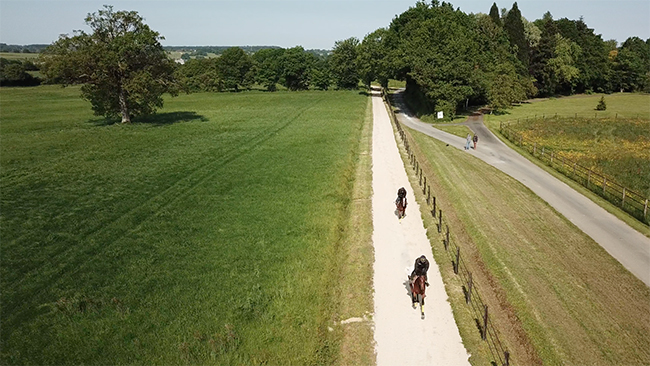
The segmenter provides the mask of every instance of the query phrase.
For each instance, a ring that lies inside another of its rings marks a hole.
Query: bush
[[[600,110],[601,111],[606,110],[606,104],[604,98],[604,96],[602,96],[597,106],[596,105],[596,110]]]

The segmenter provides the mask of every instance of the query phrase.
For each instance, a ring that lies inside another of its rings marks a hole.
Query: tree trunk
[[[119,96],[120,112],[121,110],[122,119],[121,123],[126,124],[124,123],[130,124],[131,122],[127,104],[126,100],[126,96],[124,90],[120,90]]]

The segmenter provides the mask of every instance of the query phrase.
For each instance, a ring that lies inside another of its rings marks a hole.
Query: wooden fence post
[[[427,193],[426,192],[427,186],[427,178],[428,177],[424,176],[423,194]]]
[[[523,136],[524,135],[520,134],[520,141],[519,142],[520,146],[524,146],[522,144]]]
[[[606,177],[603,177],[603,194],[605,194],[606,190]]]
[[[420,168],[419,173],[419,185],[422,186],[422,171]]]
[[[445,249],[447,249],[447,248],[450,243],[450,234],[449,227],[450,226],[446,225],[446,240],[444,241],[445,243]]]
[[[624,187],[623,186],[622,199],[621,207],[624,207],[624,203],[626,195],[626,188]]]
[[[541,155],[543,156],[545,153],[545,148],[543,145]]]
[[[552,165],[553,161],[554,155],[552,150],[550,157],[551,156],[550,160]]]
[[[488,311],[488,306],[486,305],[484,305],[484,309],[483,326],[482,339],[486,341],[487,333]]]
[[[436,215],[436,198],[434,195],[433,200],[433,204],[432,215],[435,219]]]
[[[645,218],[647,214],[648,204],[648,199],[645,200],[644,209],[644,218]]]
[[[508,351],[505,351],[504,354],[505,361],[504,366],[509,366],[509,361],[510,355]]]
[[[533,155],[537,154],[536,153],[536,149],[538,149],[536,147],[537,143],[535,142],[534,141]]]
[[[457,274],[458,274],[459,264],[460,251],[460,247],[457,246],[456,256],[456,260],[454,263],[454,273]]]
[[[473,284],[472,273],[470,272],[469,271],[468,287],[466,299],[466,302],[468,305],[471,301],[471,295]]]
[[[426,199],[427,205],[430,205],[430,196],[431,190],[430,186],[429,186],[427,194],[427,201]]]
[[[439,213],[439,218],[438,216],[439,220],[438,230],[439,234],[441,232],[442,218],[442,211],[440,208]]]
[[[590,180],[591,172],[592,172],[590,168],[588,171],[588,172],[587,188],[589,188]]]

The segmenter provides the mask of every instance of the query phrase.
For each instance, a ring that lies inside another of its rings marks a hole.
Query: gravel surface
[[[418,205],[412,195],[413,189],[408,180],[397,146],[388,114],[380,95],[373,92],[373,113],[374,117],[372,154],[373,162],[373,241],[375,254],[374,273],[374,327],[375,349],[378,366],[411,365],[469,365],[469,356],[463,344],[457,328],[439,270],[433,258],[431,247],[424,228]],[[413,268],[415,259],[423,254],[430,260],[430,265],[425,303],[425,319],[421,319],[419,308],[413,310],[409,294],[407,278]],[[396,215],[394,203],[399,187],[406,187],[408,203],[405,217],[400,221]]]

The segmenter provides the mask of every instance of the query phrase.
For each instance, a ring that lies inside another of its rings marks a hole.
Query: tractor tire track
[[[166,189],[137,206],[117,217],[109,223],[100,225],[82,234],[79,242],[89,244],[82,252],[78,252],[73,256],[78,259],[69,261],[57,271],[58,275],[50,276],[48,281],[40,283],[37,290],[28,294],[30,301],[38,303],[42,301],[41,297],[45,290],[77,274],[90,263],[96,260],[103,253],[111,249],[111,246],[136,230],[162,210],[186,196],[208,179],[218,174],[220,170],[232,162],[256,149],[275,137],[301,117],[306,112],[318,104],[322,98],[317,100],[300,110],[288,119],[272,125],[257,134],[236,150],[232,150],[216,160],[203,164],[184,177],[178,180]],[[21,296],[12,296],[12,301],[3,304],[3,311],[7,314],[11,314],[14,309],[22,305]],[[23,288],[24,282],[28,280],[34,272],[41,271],[41,267],[37,267],[26,273],[22,279],[12,283],[12,288]],[[61,262],[61,258],[76,248],[66,248],[48,261],[48,266],[55,266]],[[115,237],[108,242],[102,241],[102,237],[109,235]],[[20,313],[13,316],[21,317]]]

